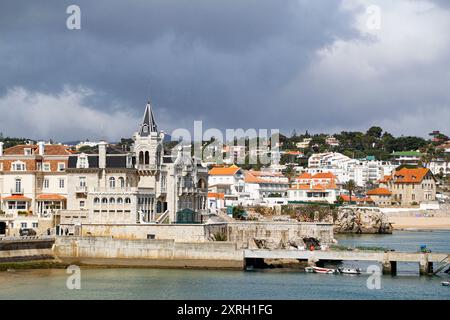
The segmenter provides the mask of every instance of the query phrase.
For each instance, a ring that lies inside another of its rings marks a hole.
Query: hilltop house
[[[388,189],[391,193],[391,200],[393,203],[397,203],[401,205],[412,205],[436,201],[436,181],[430,169],[426,168],[406,168],[406,167],[392,173],[392,175],[386,176],[380,181],[380,187]]]

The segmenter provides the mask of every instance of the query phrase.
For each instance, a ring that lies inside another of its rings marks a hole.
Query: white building
[[[296,143],[296,147],[300,149],[305,149],[309,147],[312,140],[312,138],[305,138],[300,142]]]
[[[84,142],[79,142],[75,147],[76,150],[78,150],[83,147],[90,147],[92,148],[98,146],[100,142],[82,141]]]
[[[327,152],[329,153],[323,153],[313,154],[308,160],[308,168],[305,170],[310,174],[316,174],[322,172],[329,172],[334,174],[337,178],[337,183],[342,184],[350,180],[354,180],[358,186],[364,187],[369,182],[375,182],[387,175],[389,175],[397,166],[397,165],[388,161],[382,161],[369,157],[365,159],[353,159],[339,153]]]
[[[431,172],[435,175],[442,174],[447,177],[450,176],[450,162],[446,162],[445,160],[441,159],[437,159],[427,163],[427,168],[429,168]]]
[[[133,136],[134,144],[130,152],[123,154],[108,154],[106,142],[99,143],[99,153],[95,155],[78,154],[69,157],[69,165],[67,170],[68,186],[68,208],[63,214],[66,219],[62,219],[61,230],[74,229],[78,225],[85,223],[120,224],[139,224],[168,222],[172,223],[178,221],[178,213],[185,208],[200,213],[206,211],[207,203],[207,169],[201,166],[198,160],[191,157],[191,147],[179,148],[175,154],[165,156],[163,148],[164,132],[158,132],[157,127],[150,104],[147,104],[142,122],[138,131]],[[86,217],[74,222],[73,216]]]
[[[339,195],[339,190],[336,184],[336,177],[331,173],[318,173],[314,175],[304,172],[295,179],[295,182],[288,191],[288,201],[291,202],[295,201],[310,202],[321,202],[334,203]]]
[[[269,203],[271,199],[270,198],[287,198],[287,191],[289,187],[289,182],[287,177],[280,173],[274,173],[267,171],[252,171],[245,171],[245,184],[244,191],[248,193],[248,197],[251,203],[248,204],[254,204]]]
[[[66,146],[58,145],[47,145],[43,142],[39,142],[38,145],[19,145],[3,150],[3,142],[0,143],[0,234],[19,235],[19,229],[32,228],[41,233],[45,233],[47,229],[52,227],[54,213],[65,208],[68,191],[66,172],[69,157],[71,153]]]
[[[247,199],[249,195],[244,193],[244,188],[245,184],[244,179],[244,173],[242,169],[235,165],[230,166],[216,166],[212,168],[209,172],[208,181],[208,189],[210,193],[219,193],[224,194],[225,206],[238,204]]]

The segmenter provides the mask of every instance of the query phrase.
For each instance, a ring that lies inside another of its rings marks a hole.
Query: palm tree
[[[349,201],[351,204],[352,199],[352,195],[354,191],[357,187],[357,186],[354,180],[352,180],[352,179],[344,183],[343,188],[349,192]]]

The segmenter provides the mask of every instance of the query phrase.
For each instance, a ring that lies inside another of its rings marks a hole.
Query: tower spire
[[[152,132],[157,132],[157,127],[155,119],[152,110],[152,108],[149,101],[148,102],[146,106],[143,119],[140,128],[140,135],[143,136],[147,136]]]

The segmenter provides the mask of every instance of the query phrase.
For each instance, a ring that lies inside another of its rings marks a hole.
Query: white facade
[[[328,172],[332,173],[337,177],[338,183],[343,184],[350,180],[354,180],[358,186],[364,187],[369,182],[375,182],[387,175],[389,175],[398,165],[387,161],[360,159],[353,159],[339,153],[330,153],[325,153],[313,154],[308,160],[309,167],[305,169],[307,173],[314,174],[321,172]]]
[[[177,222],[177,212],[187,208],[200,214],[207,210],[207,169],[201,166],[200,162],[190,156],[190,146],[181,146],[171,155],[164,155],[163,143],[164,133],[158,132],[151,108],[147,103],[143,120],[138,132],[133,135],[134,144],[128,154],[108,154],[106,142],[99,142],[99,155],[78,154],[70,157],[67,173],[69,182],[68,209],[63,214],[67,219],[62,219],[61,229],[73,229],[75,225],[85,222],[91,223],[122,224]],[[74,221],[73,217],[78,212],[84,213],[85,220]]]
[[[440,174],[441,173],[445,176],[450,176],[450,162],[447,162],[443,160],[435,160],[433,161],[432,161],[427,164],[427,168],[429,168],[434,175]]]
[[[66,172],[67,163],[70,153],[64,145],[47,145],[42,141],[36,145],[19,145],[3,150],[3,143],[0,144],[0,234],[17,235],[20,229],[29,228],[37,229],[41,227],[41,233],[51,226],[53,219],[53,214],[66,207],[66,202],[68,191]]]

